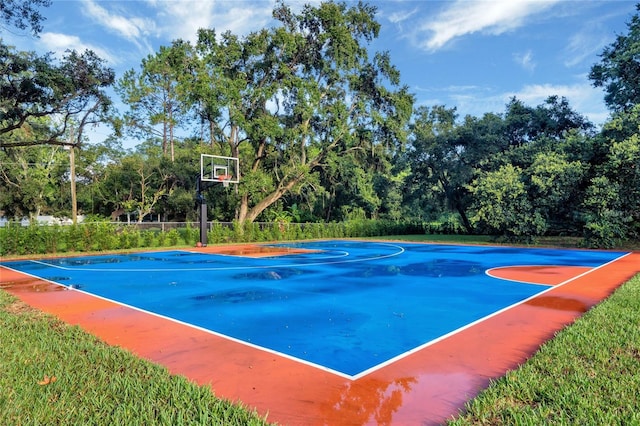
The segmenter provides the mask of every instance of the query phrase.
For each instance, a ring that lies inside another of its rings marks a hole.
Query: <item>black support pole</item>
[[[203,247],[207,247],[207,206],[204,200],[200,205],[200,241]]]
[[[196,200],[199,205],[200,232],[200,242],[203,247],[207,246],[207,208],[206,201],[202,193],[202,180],[198,177],[196,188],[197,193],[196,196]]]

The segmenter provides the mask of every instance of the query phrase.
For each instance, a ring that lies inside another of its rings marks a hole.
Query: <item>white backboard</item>
[[[201,154],[201,180],[207,182],[218,182],[222,183],[226,186],[230,183],[239,184],[239,161],[237,157],[230,157],[205,154]]]

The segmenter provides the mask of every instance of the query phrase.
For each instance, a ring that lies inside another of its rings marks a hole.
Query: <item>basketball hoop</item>
[[[228,187],[229,184],[235,184],[239,183],[239,162],[237,157],[229,157],[205,154],[201,154],[200,163],[200,180],[204,182],[213,182],[222,183],[224,187]]]
[[[217,179],[222,183],[225,188],[229,187],[230,181],[232,178],[232,176],[230,175],[222,174],[217,176]]]

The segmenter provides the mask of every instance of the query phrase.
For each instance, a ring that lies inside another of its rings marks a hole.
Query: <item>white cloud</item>
[[[487,113],[503,114],[507,103],[514,97],[533,107],[540,105],[550,96],[555,95],[566,98],[573,110],[583,115],[596,125],[601,125],[609,118],[609,113],[604,104],[602,90],[593,87],[587,81],[586,76],[578,76],[582,82],[567,85],[539,84],[527,85],[516,91],[498,92],[493,87],[469,86],[451,86],[444,88],[414,88],[418,93],[418,105],[432,106],[438,104],[450,107],[456,107],[460,117],[468,115],[480,117]]]
[[[446,87],[440,88],[442,87],[431,87],[415,86],[414,89],[419,92],[438,92],[453,93],[468,92],[475,93],[484,89],[476,85],[451,85]]]
[[[112,2],[100,3],[94,0],[88,0],[81,3],[83,13],[107,31],[132,43],[141,51],[151,53],[156,49],[152,47],[159,39],[164,43],[181,38],[194,43],[197,39],[197,31],[201,28],[214,28],[218,34],[228,31],[241,35],[263,27],[270,22],[274,0],[251,2],[246,2],[187,0],[175,0],[167,1],[149,0],[145,2]]]
[[[505,96],[510,97],[514,96],[526,103],[530,105],[537,105],[543,103],[545,99],[552,95],[556,95],[560,97],[566,97],[570,102],[576,102],[576,100],[587,100],[592,94],[591,87],[583,84],[565,85],[541,84],[526,85],[520,91],[505,94]]]
[[[83,13],[99,25],[106,29],[110,33],[114,34],[134,44],[139,51],[152,52],[153,50],[148,40],[148,36],[155,32],[155,24],[152,19],[133,16],[129,17],[124,15],[132,15],[131,11],[124,8],[116,8],[108,10],[92,0],[81,1]],[[106,3],[109,4],[118,4],[116,3]]]
[[[573,35],[565,49],[565,57],[564,64],[568,67],[573,67],[581,64],[586,60],[591,60],[593,56],[601,52],[610,40],[610,36],[605,35],[600,25],[594,24]]]
[[[46,32],[41,34],[40,41],[47,51],[59,52],[60,56],[67,50],[75,50],[80,53],[84,52],[86,50],[92,50],[98,56],[113,65],[118,64],[119,63],[119,59],[105,50],[99,47],[84,43],[78,36],[69,35],[58,33]]]
[[[418,9],[414,8],[414,9],[407,11],[396,11],[390,14],[389,14],[387,19],[391,22],[395,24],[399,24],[405,21],[414,15],[418,12]]]
[[[218,34],[228,31],[238,35],[243,35],[264,27],[272,20],[271,16],[274,1],[244,2],[214,1],[193,1],[182,0],[176,1],[152,2],[158,12],[159,24],[163,33],[170,39],[181,39],[193,42],[197,40],[197,31],[201,28],[214,28]]]
[[[147,18],[131,17],[130,18],[117,14],[102,7],[92,0],[81,2],[85,14],[109,31],[129,41],[133,42],[139,46],[147,44],[142,41],[143,37],[148,35],[155,30],[155,25],[152,20]]]
[[[543,103],[550,95],[556,95],[567,99],[572,109],[585,116],[596,125],[602,125],[609,115],[603,101],[603,93],[601,89],[595,88],[586,82],[569,85],[561,85],[543,84],[527,85],[517,92],[503,94],[503,98],[507,100],[514,96],[528,105],[535,106]]]
[[[421,37],[426,32],[426,39],[417,43],[427,51],[435,51],[444,47],[449,43],[457,38],[479,32],[486,34],[498,35],[515,29],[525,24],[525,19],[548,9],[555,5],[559,0],[457,0],[448,4],[449,6],[432,19],[424,23],[419,29],[416,37]]]
[[[532,72],[535,70],[536,64],[533,60],[533,54],[530,49],[524,53],[518,53],[514,54],[514,59],[518,65],[519,65],[524,69],[530,72]]]
[[[201,28],[207,28],[214,19],[213,10],[217,2],[211,1],[190,2],[182,1],[156,2],[155,7],[158,13],[159,20],[158,24],[162,33],[171,39],[181,39],[191,41],[195,41],[197,36],[197,30]]]

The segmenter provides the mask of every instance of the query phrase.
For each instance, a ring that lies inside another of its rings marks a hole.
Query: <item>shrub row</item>
[[[123,225],[105,222],[94,222],[69,226],[57,225],[33,225],[25,227],[17,223],[9,223],[0,228],[0,256],[15,255],[48,254],[79,252],[195,245],[199,240],[199,229],[189,225],[185,227],[166,230],[156,229],[140,230],[134,225]],[[355,220],[341,223],[307,223],[303,224],[285,223],[247,223],[242,225],[238,223],[211,223],[207,236],[209,244],[224,243],[257,242],[330,238],[363,237],[394,235],[421,234],[427,229],[433,232],[434,228],[433,223],[426,227],[423,223],[375,220]]]

